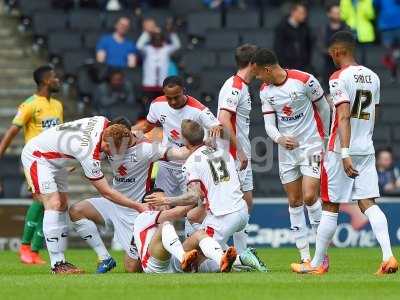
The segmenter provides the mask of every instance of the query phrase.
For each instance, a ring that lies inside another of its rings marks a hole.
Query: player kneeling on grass
[[[204,129],[196,122],[187,119],[182,121],[181,130],[185,145],[189,149],[190,155],[183,166],[188,186],[188,192],[180,196],[174,197],[167,197],[162,194],[151,194],[144,199],[151,205],[159,206],[162,205],[197,205],[199,201],[203,200],[208,211],[207,215],[204,220],[199,234],[205,232],[214,239],[202,239],[200,242],[196,234],[192,237],[194,244],[198,244],[206,257],[210,258],[218,262],[224,254],[221,246],[225,246],[229,238],[236,232],[243,230],[247,223],[249,218],[247,205],[243,198],[243,194],[240,188],[240,182],[236,171],[235,162],[231,154],[204,145]],[[229,257],[234,256],[236,260],[236,249],[230,246],[225,252]],[[219,251],[210,253],[212,249],[211,244],[215,244]],[[233,265],[229,265],[229,270]],[[198,247],[195,245],[192,248]]]
[[[125,270],[128,272],[137,272],[141,271],[139,256],[135,245],[131,244],[132,238],[132,230],[134,222],[139,212],[133,209],[121,206],[110,201],[102,197],[88,199],[75,204],[69,209],[70,217],[78,234],[84,239],[97,254],[99,261],[96,273],[105,273],[116,267],[116,262],[111,256],[107,250],[101,238],[96,225],[103,225],[114,227],[115,236],[122,246],[126,254],[124,260]],[[117,155],[108,155],[107,158],[110,164],[113,175],[113,188],[134,201],[134,199],[142,199],[147,191],[150,189],[149,181],[153,162],[159,160],[175,160],[179,161],[187,158],[188,152],[186,148],[168,148],[158,143],[152,143],[144,139],[140,140],[130,131],[131,125],[129,121],[121,119],[125,125],[125,129],[121,129],[121,133],[127,138],[125,145],[125,149],[121,149]]]
[[[119,205],[131,208],[140,212],[146,210],[146,206],[130,199],[109,186],[102,172],[100,157],[101,152],[109,154],[119,149],[125,136],[123,125],[115,125],[109,126],[109,122],[105,117],[95,116],[97,117],[86,118],[67,123],[48,129],[29,141],[23,149],[21,158],[28,181],[33,191],[44,205],[45,209],[43,223],[43,230],[51,262],[52,272],[58,274],[73,274],[84,272],[66,261],[64,254],[67,245],[68,229],[67,210],[68,206],[67,183],[68,172],[66,168],[72,158],[78,160],[86,176],[102,196]]]

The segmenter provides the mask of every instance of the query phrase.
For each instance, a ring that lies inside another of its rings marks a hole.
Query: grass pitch
[[[330,272],[323,276],[298,275],[290,272],[289,267],[290,263],[297,259],[297,251],[293,249],[259,249],[259,254],[266,262],[271,271],[266,273],[196,274],[166,274],[162,275],[146,274],[127,274],[123,272],[122,253],[118,252],[112,253],[119,264],[111,273],[99,275],[93,274],[96,264],[96,259],[94,253],[88,250],[71,250],[67,252],[67,257],[70,261],[86,270],[88,274],[77,276],[56,276],[49,274],[48,266],[26,266],[19,263],[15,252],[0,252],[0,300],[17,299],[79,299],[83,300],[100,299],[109,299],[113,300],[122,299],[160,299],[187,300],[204,299],[208,300],[217,299],[250,299],[299,299],[303,300],[314,299],[350,299],[375,300],[400,299],[400,274],[383,277],[377,277],[373,275],[378,267],[381,255],[380,250],[376,249],[330,249],[331,265]],[[400,258],[400,248],[395,248],[395,255]]]

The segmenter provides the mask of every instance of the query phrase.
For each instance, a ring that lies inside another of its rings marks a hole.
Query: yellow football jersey
[[[57,125],[63,122],[63,107],[61,102],[53,98],[48,99],[35,94],[26,100],[19,106],[18,111],[12,122],[16,126],[24,128],[25,142],[27,142],[34,137],[40,134],[42,131]]]

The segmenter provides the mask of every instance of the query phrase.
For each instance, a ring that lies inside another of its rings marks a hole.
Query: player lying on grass
[[[204,145],[204,130],[199,123],[187,119],[182,121],[181,130],[185,145],[189,151],[190,155],[183,166],[189,191],[178,197],[167,197],[162,194],[153,194],[146,197],[145,199],[149,204],[157,206],[164,205],[196,205],[200,202],[204,202],[207,209],[207,214],[202,224],[200,232],[206,232],[209,236],[214,238],[221,246],[225,246],[229,238],[236,232],[243,230],[247,223],[249,218],[247,205],[243,198],[243,194],[240,188],[240,184],[233,157],[230,153],[224,153],[222,149],[217,150],[208,146]],[[265,271],[265,267],[256,259],[252,261],[254,267],[259,270]],[[236,251],[235,248],[227,248],[231,251]],[[192,239],[196,242],[196,234]],[[209,254],[202,252],[208,257]],[[219,255],[222,255],[222,248]]]
[[[131,244],[133,223],[139,212],[133,209],[121,206],[110,201],[103,197],[98,197],[85,200],[72,205],[69,210],[70,217],[76,231],[89,245],[97,254],[99,261],[96,273],[104,273],[109,271],[116,266],[116,262],[111,256],[107,250],[100,236],[97,225],[111,226],[114,230],[115,236],[122,246],[126,254],[124,260],[125,270],[128,272],[138,272],[141,270],[138,252],[135,246]],[[121,134],[128,138],[126,150],[121,149],[117,155],[110,155],[106,157],[110,164],[113,176],[113,188],[120,192],[133,201],[142,199],[147,191],[151,188],[149,184],[152,166],[153,162],[159,160],[170,160],[179,161],[187,158],[188,152],[186,148],[168,148],[158,143],[152,143],[144,139],[139,140],[136,136],[131,133],[129,121],[125,120],[125,129],[121,128]]]
[[[29,141],[23,149],[21,157],[24,169],[33,192],[38,194],[38,198],[44,204],[45,210],[43,222],[43,229],[50,258],[52,272],[57,274],[82,273],[83,271],[66,261],[64,254],[67,246],[68,228],[67,210],[68,206],[67,181],[68,173],[66,167],[72,159],[78,160],[86,176],[101,195],[119,205],[134,209],[140,212],[146,209],[146,205],[138,203],[110,187],[101,170],[100,156],[102,152],[110,155],[118,152],[124,140],[129,139],[130,135],[126,133],[124,126],[118,124],[109,126],[109,122],[105,117],[95,116],[97,117],[86,118],[70,122],[48,129]]]
[[[257,50],[253,59],[255,76],[264,82],[260,92],[266,132],[271,139],[278,144],[279,154],[279,172],[281,181],[288,198],[291,229],[297,247],[300,253],[301,261],[310,261],[309,240],[309,233],[306,221],[304,209],[306,207],[310,223],[315,233],[320,222],[322,210],[321,203],[318,198],[320,182],[320,165],[321,157],[324,151],[325,133],[329,129],[330,110],[322,89],[317,79],[312,74],[292,69],[286,70],[280,66],[275,54],[268,49],[262,48]]]
[[[321,192],[321,197],[323,201],[323,212],[316,239],[316,249],[314,257],[311,263],[295,264],[291,266],[294,272],[305,274],[324,274],[329,270],[322,264],[324,255],[328,248],[337,229],[337,222],[340,204],[356,201],[361,211],[367,216],[374,234],[382,250],[382,262],[375,275],[394,273],[398,270],[398,263],[392,252],[386,217],[374,200],[379,197],[378,178],[375,162],[375,152],[372,138],[377,107],[380,102],[380,80],[376,73],[369,69],[356,63],[355,57],[356,41],[350,32],[340,31],[332,36],[329,48],[329,53],[339,70],[332,74],[329,82],[333,103],[335,107],[330,138],[322,169]]]

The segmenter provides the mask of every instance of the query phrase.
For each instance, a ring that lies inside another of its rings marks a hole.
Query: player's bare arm
[[[9,145],[10,145],[12,141],[18,133],[20,131],[20,127],[19,127],[15,125],[11,125],[5,134],[3,138],[0,143],[0,158],[2,158]]]
[[[96,180],[92,180],[91,182],[92,184],[98,191],[102,196],[117,204],[134,209],[139,212],[144,212],[147,208],[147,206],[143,204],[139,203],[132,199],[130,199],[125,196],[119,192],[111,188],[105,178],[101,178],[103,179]]]
[[[224,109],[221,109],[218,118],[224,128],[224,134],[225,132],[228,134],[230,143],[236,150],[237,148],[237,157],[240,163],[240,168],[238,169],[242,170],[246,169],[246,168],[248,164],[248,159],[244,152],[243,151],[240,146],[232,124],[231,122],[231,118],[233,114],[234,113]]]
[[[344,102],[336,107],[338,118],[338,131],[342,152],[343,166],[346,173],[349,177],[354,177],[358,176],[358,171],[354,169],[353,165],[352,160],[349,154],[349,149],[351,133],[350,118],[350,105],[348,102]]]
[[[189,149],[185,147],[181,147],[179,148],[168,148],[166,151],[166,156],[168,161],[184,161],[189,157],[190,153],[191,153]]]
[[[151,123],[146,120],[142,122],[140,122],[140,123],[133,126],[132,126],[131,130],[136,136],[138,132],[147,133],[153,129],[156,125]]]
[[[331,111],[330,106],[327,99],[324,94],[319,100],[318,100],[314,102],[316,108],[319,114],[324,126],[325,139],[327,140],[328,138],[329,129],[330,125],[330,117]]]
[[[285,148],[289,150],[293,150],[299,146],[299,144],[295,138],[294,137],[284,136],[280,133],[276,126],[275,114],[264,114],[265,128],[266,131],[268,136],[275,142]]]
[[[202,196],[200,184],[199,182],[191,182],[188,186],[188,191],[180,196],[172,197],[167,197],[161,193],[154,193],[145,197],[145,202],[153,206],[160,206],[165,205],[178,206],[197,205]]]
[[[168,221],[176,221],[181,219],[185,217],[188,212],[195,206],[191,205],[188,205],[190,206],[178,206],[174,208],[162,211],[159,216],[158,219],[158,223],[162,223]]]
[[[223,134],[223,126],[221,124],[217,124],[219,125],[214,126],[209,129],[209,136],[212,138],[218,138],[222,136]]]

